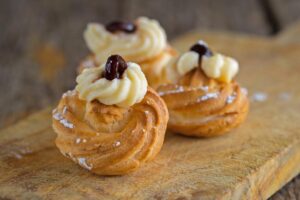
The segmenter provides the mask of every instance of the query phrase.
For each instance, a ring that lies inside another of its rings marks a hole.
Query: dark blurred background
[[[1,90],[0,107],[0,127],[3,127],[33,112],[56,102],[64,91],[74,86],[75,70],[79,62],[88,52],[82,34],[87,23],[92,21],[106,23],[116,19],[132,20],[139,16],[146,16],[158,19],[166,31],[170,40],[186,32],[194,29],[216,31],[226,31],[265,36],[274,35],[289,25],[300,19],[300,0],[178,0],[100,0],[94,1],[72,0],[0,0],[0,71],[0,86]],[[291,183],[284,189],[275,195],[272,199],[286,199],[299,196],[300,177]]]
[[[116,19],[123,19],[132,20],[142,15],[158,19],[165,29],[170,39],[194,29],[220,31],[230,31],[267,36],[275,34],[300,18],[300,0],[221,0],[217,1],[207,0],[101,0],[94,1],[72,0],[0,0],[0,51],[1,55],[0,59],[1,73],[0,85],[3,94],[0,100],[0,127],[7,125],[16,119],[57,101],[63,91],[72,87],[74,83],[75,69],[79,62],[88,52],[82,34],[87,23],[92,21],[106,23]]]

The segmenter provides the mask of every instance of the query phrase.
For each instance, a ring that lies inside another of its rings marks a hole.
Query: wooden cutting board
[[[189,138],[169,133],[166,137],[162,151],[156,159],[135,172],[126,176],[106,177],[94,175],[76,165],[61,155],[54,145],[55,134],[51,127],[51,108],[44,110],[0,132],[0,199],[102,199],[177,199],[266,199],[296,175],[300,172],[300,44],[299,39],[300,25],[274,38],[264,38],[226,33],[196,32],[185,35],[172,43],[178,48],[184,51],[197,40],[201,38],[206,40],[214,49],[237,58],[240,62],[241,70],[238,78],[241,84],[248,89],[251,104],[250,113],[245,123],[228,135],[207,139]]]

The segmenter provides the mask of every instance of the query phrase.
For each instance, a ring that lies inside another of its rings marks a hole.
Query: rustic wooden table
[[[84,28],[88,22],[93,21],[108,22],[114,19],[133,19],[138,16],[144,15],[158,19],[165,28],[170,39],[185,32],[197,28],[201,30],[225,30],[266,36],[275,34],[300,18],[300,0],[222,0],[218,1],[202,0],[172,0],[167,1],[155,0],[150,1],[144,0],[129,0],[89,1],[51,0],[32,1],[28,0],[5,0],[0,2],[0,49],[1,55],[0,64],[1,68],[0,79],[0,86],[2,94],[0,101],[0,127],[4,127],[29,114],[56,102],[64,90],[74,87],[75,68],[78,63],[87,52],[82,36]],[[271,199],[300,199],[300,175],[274,195]]]

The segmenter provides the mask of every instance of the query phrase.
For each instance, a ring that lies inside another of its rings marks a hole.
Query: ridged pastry
[[[141,17],[136,20],[135,24],[122,22],[113,22],[105,26],[95,23],[89,23],[84,33],[84,37],[88,47],[92,51],[92,55],[88,56],[78,67],[78,71],[80,72],[85,68],[94,67],[99,65],[106,61],[105,59],[112,54],[119,54],[125,59],[139,64],[145,74],[149,84],[151,87],[155,88],[166,81],[165,77],[161,75],[164,69],[173,58],[177,56],[177,52],[168,44],[165,32],[156,20],[151,20],[145,17]]]
[[[248,112],[249,105],[247,97],[246,90],[241,88],[237,82],[231,79],[237,73],[238,67],[235,61],[223,56],[219,58],[225,60],[213,60],[218,54],[214,54],[204,51],[203,56],[192,50],[180,57],[175,66],[171,66],[173,72],[172,78],[177,77],[174,83],[162,85],[158,88],[158,92],[166,103],[169,111],[170,119],[168,125],[169,130],[189,136],[206,137],[221,135],[236,127],[245,120]],[[205,43],[201,42],[197,45],[199,45],[208,49]],[[207,74],[211,76],[215,76],[215,78],[211,78]],[[195,56],[197,59],[192,58]]]
[[[103,78],[96,80],[91,80],[95,77],[101,76],[101,67],[84,70],[82,74],[78,76],[77,80],[78,84],[75,90],[65,93],[53,113],[53,128],[57,134],[56,145],[62,153],[83,167],[97,174],[104,175],[120,175],[128,173],[135,170],[144,163],[153,159],[161,149],[163,142],[168,119],[168,111],[166,105],[156,92],[149,87],[139,89],[139,93],[135,87],[143,86],[147,83],[141,72],[134,63],[127,63],[129,68],[125,72],[121,72],[119,78],[114,78],[110,80]],[[102,102],[108,102],[116,101],[111,105],[107,105]],[[120,73],[120,65],[119,68],[114,68]],[[125,89],[128,82],[129,89]],[[106,89],[109,89],[110,94],[107,93]],[[119,92],[120,89],[126,92]],[[107,74],[103,75],[108,78]]]

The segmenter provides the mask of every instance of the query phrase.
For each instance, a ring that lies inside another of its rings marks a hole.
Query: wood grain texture
[[[21,198],[26,199],[62,199],[66,198],[77,199],[114,199],[118,198],[137,199],[177,199],[266,199],[300,172],[300,126],[298,122],[300,118],[299,111],[300,90],[299,85],[300,60],[299,55],[300,45],[293,42],[283,41],[277,38],[272,39],[225,33],[195,32],[174,40],[174,45],[181,50],[185,50],[196,40],[200,38],[204,39],[216,50],[237,58],[241,64],[241,71],[238,78],[242,85],[248,88],[250,97],[258,91],[263,92],[269,96],[262,102],[252,101],[249,116],[245,123],[239,128],[224,136],[208,139],[202,139],[188,138],[173,134],[168,134],[163,148],[159,156],[136,172],[129,175],[116,177],[99,177],[89,173],[62,156],[56,148],[53,142],[55,135],[51,128],[50,120],[51,116],[49,109],[34,115],[16,125],[3,130],[0,134],[0,145],[2,150],[0,154],[0,197],[11,199]]]
[[[171,38],[190,29],[198,28],[202,30],[211,29],[219,30],[240,31],[249,33],[268,34],[272,31],[272,25],[266,16],[265,10],[261,6],[261,1],[235,1],[226,0],[216,1],[201,0],[173,1],[163,0],[145,1],[127,0],[93,1],[67,0],[63,1],[57,0],[43,0],[39,1],[29,0],[10,0],[8,1],[0,1],[0,51],[1,55],[0,62],[0,90],[4,95],[0,99],[0,127],[4,127],[29,114],[57,101],[63,91],[73,87],[75,75],[75,67],[81,59],[88,52],[82,38],[82,31],[87,23],[91,21],[107,22],[114,19],[123,18],[132,19],[141,14],[149,15],[161,20]],[[282,30],[299,17],[299,0],[267,0],[270,7]],[[300,183],[300,176],[282,190],[274,199],[299,199]],[[299,43],[300,25],[284,30],[279,39],[284,44],[287,40]],[[50,65],[45,65],[50,59]]]
[[[278,192],[271,197],[270,200],[287,200],[285,199],[292,200],[296,200],[300,199],[300,175],[299,175],[295,178],[284,187]],[[280,33],[280,36],[276,38],[277,42],[280,43],[293,43],[300,44],[300,37],[299,39],[300,31],[300,23],[298,22],[291,26],[290,26]]]

